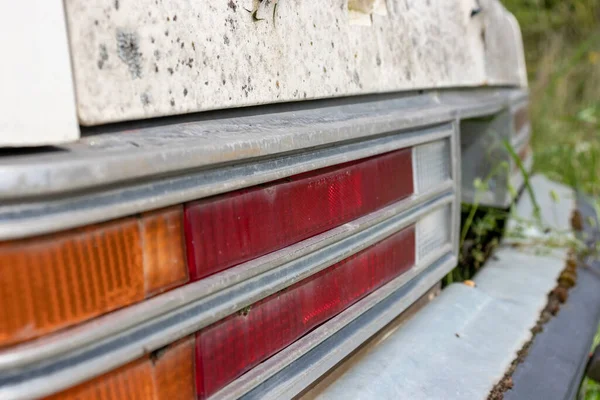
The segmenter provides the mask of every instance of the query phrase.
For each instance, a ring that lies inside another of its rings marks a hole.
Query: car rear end
[[[76,99],[56,117],[77,118],[71,141],[55,138],[56,125],[36,133],[34,143],[44,147],[2,149],[0,172],[0,398],[287,398],[298,396],[437,285],[457,263],[461,203],[474,179],[486,176],[488,163],[467,158],[495,124],[495,146],[506,136],[526,162],[529,133],[526,114],[527,92],[518,26],[498,2],[457,1],[450,5],[367,2],[366,8],[352,2],[334,6],[279,2],[252,4],[195,5],[113,2],[88,4],[74,0],[63,4],[70,56]],[[500,181],[492,203],[505,208],[522,185],[516,165]],[[410,36],[402,40],[401,20],[422,13],[410,23]],[[49,111],[31,106],[32,120]],[[242,91],[230,97],[232,80]],[[230,41],[239,47],[221,54]],[[2,145],[15,146],[14,135]],[[409,54],[410,66],[398,59]],[[31,145],[30,135],[18,145]],[[205,21],[219,21],[210,30]],[[252,68],[269,63],[267,71]],[[448,41],[432,48],[431,41]]]

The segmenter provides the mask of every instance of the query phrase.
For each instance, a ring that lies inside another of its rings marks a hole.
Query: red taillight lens
[[[196,280],[305,239],[383,207],[408,196],[413,193],[413,180],[411,150],[405,149],[378,156],[294,176],[268,184],[189,204],[185,208],[185,225],[190,279]]]
[[[248,309],[231,316],[200,331],[196,337],[196,384],[199,398],[207,397],[259,363],[291,343],[318,325],[337,314],[366,295],[408,270],[415,263],[415,238],[414,227],[410,227],[282,291],[268,297],[253,305]]]

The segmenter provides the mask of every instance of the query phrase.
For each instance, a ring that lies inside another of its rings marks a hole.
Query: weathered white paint
[[[2,56],[0,66],[0,146],[25,146],[55,144],[74,140],[79,137],[79,127],[77,121],[75,101],[63,5],[60,0],[22,0],[18,1],[0,0],[0,9],[3,19],[0,29],[0,48]]]
[[[347,0],[313,1],[287,0],[232,0],[210,1],[170,0],[65,0],[76,87],[79,122],[85,125],[277,102],[404,90],[491,85],[527,86],[520,34],[513,18],[496,0],[353,0],[353,4],[364,4],[361,18],[351,18]],[[482,12],[472,16],[472,11],[480,7]]]

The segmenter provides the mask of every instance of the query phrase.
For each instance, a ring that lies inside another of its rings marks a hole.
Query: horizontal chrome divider
[[[521,89],[515,89],[505,88],[507,89],[485,90],[473,90],[447,91],[439,92],[437,96],[441,104],[444,104],[455,109],[456,116],[460,119],[472,118],[490,115],[510,107],[514,104],[528,97],[528,93]]]
[[[239,165],[225,166],[210,170],[191,172],[181,176],[163,178],[99,192],[70,196],[66,198],[50,199],[46,198],[28,203],[24,201],[14,204],[0,204],[0,240],[20,238],[37,234],[42,234],[122,217],[146,211],[202,198],[275,180],[300,173],[367,157],[451,136],[453,131],[451,122],[417,131],[391,133],[364,141],[345,143],[281,157],[254,161]]]
[[[529,95],[524,95],[526,96],[519,97],[512,101],[511,111],[514,113],[524,107],[528,106],[529,101],[528,96]],[[528,93],[524,91],[523,91],[523,93]]]
[[[452,252],[454,247],[449,243],[438,249],[416,264],[412,268],[361,300],[298,340],[257,366],[213,395],[215,399],[238,399],[261,383],[275,374],[314,348],[365,312],[387,297],[399,288],[404,285],[441,257]]]
[[[1,200],[55,195],[124,182],[132,182],[198,168],[303,150],[351,140],[363,139],[400,130],[411,130],[447,122],[453,119],[452,109],[435,101],[431,93],[418,95],[400,96],[374,101],[364,101],[357,99],[355,103],[306,108],[307,103],[286,105],[291,110],[281,111],[283,105],[263,106],[260,114],[235,117],[226,117],[239,109],[206,118],[201,114],[168,119],[169,122],[153,121],[159,126],[147,126],[133,129],[127,123],[116,133],[105,133],[85,137],[76,142],[58,147],[62,151],[24,156],[0,157],[0,196]]]
[[[513,90],[509,96],[510,100],[513,105],[513,107],[520,107],[528,104],[529,100],[529,90],[526,88],[522,88],[518,90]]]
[[[362,305],[362,301],[373,301],[368,297],[349,308],[334,318],[339,319],[350,318],[349,322],[316,346],[273,376],[260,384],[241,398],[246,399],[289,399],[300,393],[377,332],[396,317],[430,289],[434,284],[438,282],[456,265],[457,259],[454,254],[447,254],[409,281],[393,290],[394,280],[384,287],[391,292],[368,309],[357,316],[349,317],[348,314],[354,314]],[[328,328],[324,325],[311,333],[317,336],[321,334],[317,330]],[[334,319],[329,322],[334,323]]]
[[[359,96],[349,104],[349,99],[270,105],[255,108],[252,115],[243,109],[181,116],[135,123],[123,123],[113,127],[98,127],[94,129],[95,135],[84,137],[76,142],[55,147],[59,151],[0,157],[0,200],[19,199],[30,197],[45,197],[125,182],[131,182],[219,164],[237,162],[245,159],[269,156],[352,140],[362,139],[399,130],[411,130],[472,116],[489,114],[527,99],[527,91],[514,88],[456,89],[432,91],[419,94],[371,95],[369,100]]]
[[[39,342],[20,346],[0,354],[0,398],[26,398],[51,394],[104,373],[171,343],[271,294],[291,285],[372,245],[415,222],[424,215],[439,207],[455,201],[455,193],[449,192],[424,204],[416,205],[414,199],[410,199],[415,207],[406,211],[407,204],[397,203],[378,212],[378,217],[366,216],[380,220],[385,214],[388,218],[362,229],[359,220],[343,225],[336,233],[346,237],[318,249],[310,248],[310,252],[264,272],[247,272],[247,269],[258,268],[257,261],[246,263],[230,271],[177,289],[79,327]],[[320,235],[309,241],[301,242],[305,246],[319,247],[318,242],[325,239]],[[241,282],[232,284],[235,274],[245,274],[247,278]],[[227,286],[216,290],[210,287]],[[146,312],[147,319],[139,317]],[[395,207],[405,211],[399,213]],[[351,233],[343,235],[349,229]]]

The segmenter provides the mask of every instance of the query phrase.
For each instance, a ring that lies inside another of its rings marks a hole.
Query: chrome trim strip
[[[290,111],[276,112],[282,107],[264,106],[261,114],[240,117],[204,119],[199,115],[170,119],[168,124],[131,130],[126,127],[115,133],[106,133],[86,137],[74,143],[60,147],[64,151],[34,156],[0,157],[0,199],[11,199],[54,195],[173,174],[184,171],[256,158],[278,155],[353,140],[365,139],[382,134],[444,123],[452,119],[451,109],[436,103],[431,94],[365,102],[358,99],[352,104],[324,107],[314,105],[310,108],[295,110],[295,104],[287,105]]]
[[[432,265],[428,266],[422,273],[398,288],[394,287],[395,280],[385,287],[390,292],[388,296],[380,300],[367,311],[357,316],[352,315],[365,303],[372,302],[379,293],[374,293],[340,314],[328,323],[311,332],[311,336],[319,336],[332,325],[345,318],[351,319],[352,321],[269,379],[261,383],[249,393],[241,398],[246,399],[289,399],[301,392],[388,323],[396,317],[443,277],[457,262],[456,255],[448,254]],[[303,341],[310,341],[308,335]]]
[[[59,147],[59,152],[0,157],[0,240],[16,239],[95,223],[172,205],[253,185],[311,170],[384,152],[418,143],[418,136],[435,129],[426,126],[446,126],[455,119],[490,115],[528,97],[527,91],[520,89],[503,89],[434,91],[423,94],[394,94],[268,106],[178,117],[94,128],[97,135],[88,136],[75,143]],[[392,145],[390,136],[398,135],[398,143]]]
[[[291,248],[284,249],[287,254],[271,255],[244,264],[239,267],[166,293],[157,297],[108,315],[74,329],[2,352],[0,356],[0,398],[27,398],[51,394],[104,373],[186,336],[234,312],[354,254],[415,222],[433,209],[455,201],[455,192],[447,193],[416,207],[416,199],[395,204],[378,212],[330,231],[328,236],[319,235]],[[277,268],[270,265],[278,257],[282,259]],[[318,242],[328,240],[326,247]],[[414,208],[406,210],[410,203]]]
[[[354,140],[364,139],[383,134],[444,123],[453,119],[452,109],[437,102],[431,92],[424,94],[384,95],[368,100],[361,96],[343,100],[302,102],[225,111],[122,124],[117,125],[117,131],[111,126],[94,128],[96,135],[88,136],[74,143],[59,147],[64,151],[31,156],[0,157],[0,200],[55,195],[119,183],[139,181],[146,178],[163,176],[185,171],[260,157],[271,156]]]
[[[529,101],[528,94],[524,96],[520,97],[515,100],[512,101],[511,109],[511,113],[513,114],[519,111],[523,108],[528,106],[529,105]]]
[[[403,93],[273,105],[136,122],[93,128],[93,134],[75,142],[57,148],[63,151],[0,158],[0,200],[55,195],[123,182],[131,182],[197,168],[295,151],[402,130],[408,130],[450,121],[457,117],[489,114],[527,97],[527,90],[510,88],[430,91],[422,94]]]
[[[196,172],[192,172],[176,177],[168,177],[140,183],[131,184],[127,187],[110,189],[102,192],[74,195],[64,198],[33,200],[27,203],[24,199],[17,204],[0,204],[0,240],[20,238],[36,234],[41,234],[131,215],[136,213],[206,197],[282,178],[288,176],[324,167],[371,156],[450,136],[453,132],[450,123],[411,132],[389,134],[359,142],[353,142],[311,150],[278,158],[247,162],[243,164]]]
[[[453,245],[449,243],[421,261],[410,270],[369,295],[305,336],[279,352],[213,395],[215,399],[237,399],[250,391],[314,348],[390,295],[395,291],[409,282],[434,262],[453,250]]]
[[[413,189],[414,193],[419,193],[420,189],[418,183],[418,176],[416,160],[415,154],[415,150],[416,146],[412,148],[411,149],[411,163],[412,171]]]
[[[455,116],[460,119],[473,118],[495,114],[517,102],[523,101],[528,98],[528,91],[520,89],[497,89],[495,90],[471,90],[443,91],[438,93],[438,98],[441,103],[453,108],[455,111]]]
[[[453,123],[454,134],[450,138],[451,148],[452,178],[455,185],[455,193],[457,201],[455,201],[452,215],[451,228],[452,226],[451,238],[454,248],[454,254],[459,254],[460,250],[459,238],[460,234],[461,220],[462,183],[461,171],[462,159],[460,144],[460,122],[457,118]]]

